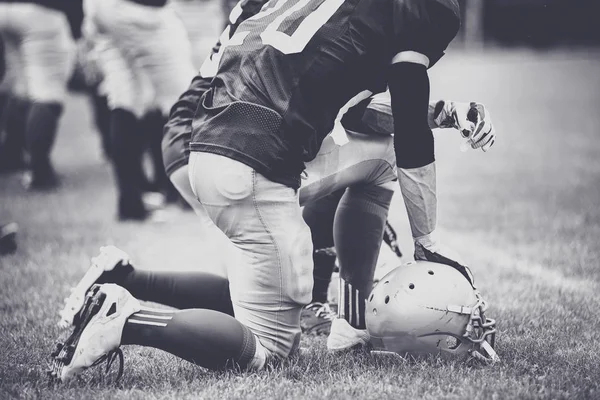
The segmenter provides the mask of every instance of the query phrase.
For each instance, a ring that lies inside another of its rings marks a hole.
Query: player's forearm
[[[391,107],[394,120],[394,144],[399,182],[407,210],[413,237],[418,237],[429,234],[435,229],[437,216],[436,177],[433,134],[429,125],[429,117],[430,108],[429,97],[430,87],[426,68],[422,65],[410,64],[393,65],[389,82],[391,97]]]
[[[429,234],[435,230],[437,221],[436,171],[434,162],[423,167],[411,169],[405,169],[399,168],[397,171],[402,194],[407,211],[413,237],[416,238]]]

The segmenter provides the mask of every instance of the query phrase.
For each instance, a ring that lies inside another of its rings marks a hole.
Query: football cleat
[[[128,254],[114,246],[105,246],[100,248],[100,254],[91,259],[91,266],[80,281],[71,291],[71,295],[65,299],[65,306],[60,312],[60,319],[58,325],[62,328],[66,328],[74,323],[74,319],[81,309],[84,304],[86,294],[92,285],[97,283],[104,272],[115,270],[117,268],[130,265],[130,260]]]
[[[16,237],[18,230],[18,225],[15,223],[8,223],[0,226],[0,254],[7,254],[14,253],[17,248]]]
[[[86,295],[83,307],[76,317],[74,330],[64,343],[59,343],[52,355],[52,364],[49,372],[51,379],[63,382],[72,378],[85,370],[106,360],[108,361],[107,372],[117,355],[120,359],[119,378],[123,370],[122,355],[119,348],[123,329],[127,320],[131,315],[140,310],[140,303],[126,289],[113,284],[105,284],[103,285],[94,285]]]
[[[327,339],[327,349],[331,351],[341,351],[369,344],[370,336],[367,331],[354,328],[345,319],[337,318],[332,321],[331,327],[331,331]]]
[[[336,318],[336,314],[331,309],[328,303],[313,302],[303,308],[301,315],[301,325],[302,333],[306,334],[321,335],[326,335],[330,333],[331,325],[332,321]]]

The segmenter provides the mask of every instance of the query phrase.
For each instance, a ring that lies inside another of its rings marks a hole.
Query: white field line
[[[508,252],[504,250],[499,246],[494,246],[473,236],[443,234],[444,242],[460,251],[463,254],[474,254],[478,260],[484,260],[485,267],[477,267],[477,263],[473,263],[473,272],[476,276],[482,276],[486,273],[485,268],[493,268],[493,272],[501,270],[506,272],[513,271],[526,276],[533,278],[532,284],[542,284],[545,286],[581,293],[582,296],[592,293],[596,293],[597,286],[593,281],[569,276],[557,269],[551,269],[544,265],[534,261],[515,257]],[[567,268],[562,268],[562,270],[567,270]]]

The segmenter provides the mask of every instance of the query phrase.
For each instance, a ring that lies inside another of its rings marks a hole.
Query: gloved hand
[[[419,260],[439,263],[451,266],[461,273],[469,282],[475,290],[474,278],[470,270],[462,260],[460,256],[453,250],[441,245],[437,240],[434,233],[420,237],[414,238],[414,243],[415,251],[414,256],[415,260]]]
[[[495,129],[491,120],[490,114],[483,104],[473,102],[469,103],[464,103],[440,100],[436,105],[434,113],[434,120],[439,128],[454,128],[460,131],[461,135],[465,138],[473,149],[482,149],[484,152],[490,149],[495,142],[496,136]]]

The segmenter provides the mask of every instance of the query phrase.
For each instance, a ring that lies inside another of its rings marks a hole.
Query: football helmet
[[[431,354],[452,357],[471,356],[489,361],[497,361],[498,357],[494,349],[495,333],[495,321],[484,316],[487,305],[479,293],[462,274],[451,266],[427,261],[416,261],[396,268],[383,277],[374,288],[367,301],[366,322],[372,350],[415,356]]]

